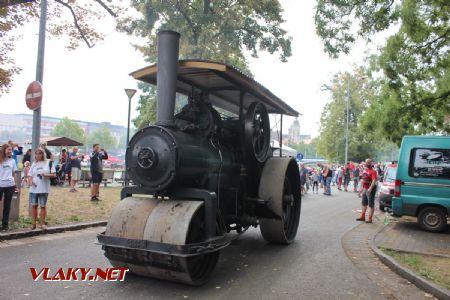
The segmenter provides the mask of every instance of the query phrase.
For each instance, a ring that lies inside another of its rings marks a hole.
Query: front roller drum
[[[143,240],[176,245],[183,245],[201,242],[204,236],[204,201],[165,200],[139,197],[129,197],[124,199],[115,207],[105,232],[105,236],[119,237],[138,240]],[[211,252],[193,256],[183,257],[140,250],[105,246],[105,255],[114,267],[123,267],[128,268],[130,272],[138,275],[195,285],[200,285],[206,282],[214,269],[219,257],[219,251]]]
[[[267,241],[272,243],[289,244],[295,239],[299,224],[301,208],[300,177],[296,161],[292,158],[270,158],[265,164],[261,178],[258,193],[260,198],[266,200],[269,208],[273,213],[279,217],[275,219],[263,218],[259,219],[260,228],[263,238]]]

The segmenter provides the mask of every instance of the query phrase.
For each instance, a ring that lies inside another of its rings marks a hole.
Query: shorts
[[[306,181],[306,178],[304,176],[300,176],[300,183],[302,186],[305,185]]]
[[[95,172],[91,172],[91,179],[93,184],[100,184],[102,181],[103,174],[99,172],[93,171]]]
[[[41,207],[45,207],[47,203],[48,197],[48,193],[31,193],[29,194],[30,198],[30,204],[33,206],[39,205]]]
[[[81,170],[78,168],[72,167],[71,170],[71,179],[75,181],[79,181],[81,177]]]
[[[344,186],[348,186],[350,181],[350,177],[344,177]]]
[[[370,208],[374,208],[375,193],[375,189],[373,189],[369,194],[368,189],[364,188],[363,187],[362,194],[362,206],[369,206]]]

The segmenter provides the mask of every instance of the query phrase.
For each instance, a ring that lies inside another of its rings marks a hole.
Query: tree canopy
[[[139,19],[134,16],[121,19],[118,26],[119,30],[145,39],[145,45],[135,45],[141,51],[148,62],[156,62],[156,31],[163,29],[177,30],[181,34],[180,47],[180,58],[184,59],[191,58],[213,60],[233,65],[245,73],[250,74],[246,57],[246,52],[256,57],[260,51],[266,51],[272,54],[278,54],[281,61],[285,62],[291,54],[291,39],[283,28],[282,8],[278,0],[215,0],[195,0],[189,1],[169,0],[165,1],[151,0],[140,1],[132,0],[130,5],[142,15]],[[145,126],[154,119],[154,112],[156,108],[154,90],[145,88],[140,100],[138,109],[141,115],[134,121],[137,127]]]
[[[389,139],[398,143],[404,134],[416,134],[450,132],[450,23],[450,2],[443,0],[416,0],[392,1],[371,0],[367,1],[349,0],[317,0],[315,20],[318,35],[323,39],[325,51],[333,58],[342,53],[349,53],[351,46],[357,38],[362,38],[369,42],[374,34],[389,29],[394,32],[380,51],[372,60],[372,71],[383,71],[379,83],[379,93],[370,106],[365,122],[366,128],[380,131]]]
[[[108,14],[115,16],[122,10],[118,7],[111,4],[106,5],[102,0],[89,1],[63,0],[48,0],[47,27],[47,32],[54,37],[65,37],[68,41],[67,49],[76,49],[82,42],[89,47],[93,47],[99,40],[103,39],[103,34],[97,31],[92,21],[98,20]],[[0,7],[0,95],[8,91],[12,84],[13,77],[22,70],[15,65],[15,61],[11,54],[15,47],[15,43],[20,37],[15,30],[23,26],[30,21],[36,21],[40,16],[40,1],[34,1],[29,3],[17,4]]]
[[[343,162],[345,159],[345,139],[347,112],[346,108],[348,96],[349,118],[349,132],[348,161],[361,161],[368,157],[373,157],[375,147],[374,142],[378,137],[370,132],[365,132],[360,124],[363,116],[370,103],[370,99],[374,98],[374,90],[369,79],[370,75],[362,68],[358,68],[352,74],[348,73],[339,73],[334,76],[329,86],[323,86],[330,94],[330,101],[324,106],[320,123],[320,136],[317,145],[318,152],[330,160]]]
[[[64,117],[53,129],[51,133],[51,135],[57,137],[62,136],[67,137],[82,143],[85,143],[86,139],[86,137],[83,129],[75,122],[71,120],[67,117]]]
[[[98,128],[90,134],[89,135],[87,139],[88,146],[91,146],[95,144],[100,144],[102,148],[106,149],[107,150],[116,148],[118,144],[117,140],[112,135],[109,129],[106,125],[103,125],[99,128]]]

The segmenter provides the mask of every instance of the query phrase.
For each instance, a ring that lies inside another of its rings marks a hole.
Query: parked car
[[[379,195],[378,193],[379,201],[379,207],[382,212],[386,209],[391,210],[391,201],[394,194],[395,182],[397,170],[397,164],[390,164],[386,166],[384,171],[384,175],[379,184]]]
[[[450,214],[450,136],[404,136],[400,150],[397,173],[395,184],[394,196],[392,199],[392,208],[394,216],[417,216],[419,225],[424,229],[433,232],[440,232],[446,229],[447,225],[447,219]]]

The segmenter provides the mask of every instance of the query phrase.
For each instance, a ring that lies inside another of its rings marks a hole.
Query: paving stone
[[[424,231],[418,227],[418,226],[415,222],[407,221],[401,221],[390,224],[378,234],[375,244],[379,247],[400,251],[448,257],[450,258],[450,227],[446,233],[433,233]]]
[[[410,300],[423,299],[430,299],[425,292],[420,289],[392,271],[384,265],[372,251],[368,245],[368,241],[383,224],[379,220],[370,225],[362,224],[356,227],[344,235],[342,241],[342,245],[348,257],[355,265],[359,269],[366,274],[367,278],[381,288],[381,295],[388,299],[406,299]]]

